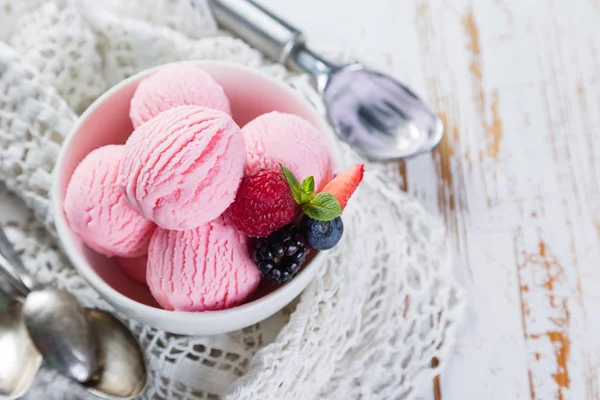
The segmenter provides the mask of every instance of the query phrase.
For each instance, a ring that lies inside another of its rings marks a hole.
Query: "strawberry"
[[[343,211],[348,201],[362,180],[364,173],[364,164],[358,164],[353,167],[340,174],[327,184],[323,190],[323,192],[331,193],[339,202]]]
[[[281,171],[260,169],[244,177],[237,192],[236,199],[230,207],[228,213],[234,224],[243,232],[252,237],[267,237],[276,230],[290,223],[296,214],[296,204],[289,187]]]

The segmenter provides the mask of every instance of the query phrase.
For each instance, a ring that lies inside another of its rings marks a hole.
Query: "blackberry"
[[[271,281],[278,284],[287,282],[294,278],[300,269],[306,258],[308,250],[304,236],[292,223],[279,229],[266,238],[257,238],[254,243],[253,258],[262,276]]]

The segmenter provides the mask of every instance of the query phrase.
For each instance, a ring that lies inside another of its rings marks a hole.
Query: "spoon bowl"
[[[366,157],[381,161],[404,159],[431,151],[443,140],[444,128],[441,119],[409,88],[390,76],[364,67],[360,64],[337,65],[323,58],[309,49],[302,43],[298,43],[291,51],[287,63],[294,69],[309,73],[316,88],[321,94],[329,121],[340,138]]]
[[[328,117],[335,130],[344,140],[358,151],[372,158],[383,160],[403,159],[433,150],[443,138],[443,124],[439,117],[420,100],[409,88],[387,75],[364,68],[358,64],[335,69],[328,77],[326,86],[322,90]]]
[[[122,399],[132,399],[140,395],[146,386],[147,378],[144,356],[137,341],[123,323],[109,313],[99,310],[88,310],[87,314],[93,329],[96,333],[99,340],[99,355],[100,369],[98,374],[99,378],[86,384],[86,390],[99,397],[111,400]]]
[[[21,397],[29,388],[34,380],[42,362],[42,357],[37,351],[29,337],[21,314],[22,306],[20,302],[6,297],[0,292],[0,400],[12,400]]]
[[[66,291],[50,288],[44,288],[30,292],[25,300],[23,308],[23,315],[28,332],[37,349],[44,357],[50,366],[63,375],[82,383],[91,380],[98,370],[98,349],[96,336],[85,310],[79,303],[76,298]]]

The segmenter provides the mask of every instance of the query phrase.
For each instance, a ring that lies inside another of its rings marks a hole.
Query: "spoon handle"
[[[295,46],[304,42],[304,38],[301,31],[251,0],[244,1],[236,0],[212,0],[208,2],[212,8],[213,13],[219,25],[239,36],[271,58],[284,64]]]
[[[311,75],[317,88],[321,92],[325,87],[331,74],[341,67],[306,48],[304,35],[300,30],[281,18],[251,0],[210,0],[209,2],[216,20],[220,26],[232,32],[246,41],[266,55],[276,61],[285,64],[291,69]]]
[[[0,226],[0,269],[8,279],[11,284],[23,295],[26,295],[33,287],[33,279],[29,274],[19,256],[16,252],[12,244],[8,239],[3,229]]]
[[[4,276],[13,289],[17,291],[18,295],[26,297],[30,290],[20,278],[16,272],[14,266],[0,253],[0,274]]]

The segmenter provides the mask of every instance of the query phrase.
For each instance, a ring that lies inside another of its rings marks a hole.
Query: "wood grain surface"
[[[422,95],[441,115],[446,128],[446,138],[435,152],[398,165],[405,179],[403,188],[420,199],[430,211],[444,219],[456,249],[456,273],[468,292],[469,308],[451,359],[441,377],[423,392],[423,399],[527,399],[600,400],[600,0],[369,0],[260,0],[307,31],[308,40],[316,47],[341,46],[359,54],[361,58],[401,79]]]

